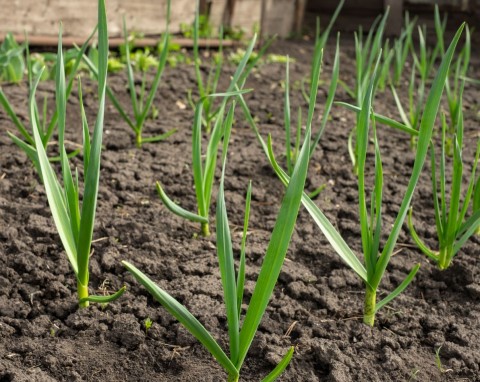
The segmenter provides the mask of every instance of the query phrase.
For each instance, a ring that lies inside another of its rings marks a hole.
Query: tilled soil
[[[77,310],[76,283],[50,215],[43,186],[26,156],[9,139],[5,131],[15,129],[2,109],[0,115],[0,381],[224,381],[227,374],[189,333],[174,320],[122,267],[120,260],[131,261],[187,307],[205,325],[224,348],[228,349],[225,311],[216,254],[212,203],[212,237],[197,237],[198,226],[175,216],[162,205],[155,191],[155,181],[160,180],[169,196],[189,210],[196,210],[191,167],[191,136],[193,115],[186,98],[187,90],[195,87],[193,67],[183,66],[166,70],[155,102],[160,118],[146,122],[145,135],[154,135],[176,127],[178,131],[166,141],[135,148],[133,134],[108,102],[97,215],[90,267],[92,293],[107,293],[127,284],[128,291],[122,298],[104,307],[95,305],[83,310]],[[363,284],[340,260],[302,206],[279,282],[242,370],[242,381],[259,381],[273,369],[291,344],[297,346],[293,360],[280,381],[480,381],[480,280],[477,236],[468,242],[456,258],[451,269],[441,272],[414,247],[405,226],[381,286],[380,297],[397,287],[416,262],[422,265],[409,289],[379,313],[374,329],[362,324]],[[247,245],[246,309],[266,249],[284,191],[241,113],[237,114],[230,147],[225,189],[235,254],[239,255],[247,181],[253,180],[252,210]],[[355,122],[355,115],[336,105],[310,166],[306,189],[327,185],[315,201],[358,254],[361,250],[357,187],[347,149],[347,137]],[[246,98],[263,134],[272,133],[276,154],[283,163],[283,94],[284,64],[266,64],[253,72],[247,86],[255,91]],[[414,158],[407,135],[379,125],[378,130],[384,165],[384,240],[393,222],[407,186]],[[413,201],[418,233],[434,248],[436,244],[431,188],[427,162]],[[297,58],[291,66],[292,88],[292,112],[306,105],[299,91],[299,80],[308,73],[312,47],[306,42],[280,42],[272,50]],[[479,87],[467,84],[465,94],[466,142],[466,174],[471,168],[479,123]],[[81,143],[81,126],[76,92],[69,100],[69,140]],[[27,114],[27,87],[23,85],[2,87],[26,122]],[[352,85],[355,65],[350,40],[341,54],[341,78]],[[92,126],[96,115],[96,83],[84,79],[84,96],[89,121]],[[319,92],[318,109],[321,117],[335,46],[329,45],[325,52],[323,79],[327,80]],[[377,93],[375,111],[399,118],[390,93]],[[111,75],[109,82],[127,108],[129,100],[125,75]],[[52,107],[54,84],[42,82],[39,96],[48,96]],[[227,66],[221,85],[225,87],[233,68]],[[338,100],[350,100],[343,89],[338,89]],[[154,323],[147,332],[143,322],[149,317]],[[477,56],[472,65],[478,68]],[[79,158],[72,161],[81,167]],[[400,87],[404,97],[406,85]]]

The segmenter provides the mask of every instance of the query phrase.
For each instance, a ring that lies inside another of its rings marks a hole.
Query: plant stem
[[[79,281],[77,279],[77,289],[78,297],[79,301],[89,296],[88,287],[88,283],[84,285]],[[85,308],[89,306],[89,302],[87,301],[83,302],[79,302],[79,307],[81,308]]]
[[[410,138],[410,147],[412,151],[414,151],[416,147],[417,141],[417,137],[416,137],[412,135]]]
[[[209,135],[211,131],[211,124],[212,122],[209,118],[208,120],[209,116],[207,113],[206,111],[205,116],[206,116],[205,118],[207,119],[206,124],[206,133]]]
[[[239,375],[237,375],[229,374],[228,378],[228,382],[238,382],[239,380]]]
[[[449,256],[448,255],[450,251],[449,252],[448,247],[442,247],[444,248],[440,248],[438,256],[438,266],[440,270],[444,270],[448,268],[450,265],[450,261],[448,260]]]
[[[142,138],[141,133],[136,133],[136,144],[137,148],[141,148],[142,146]]]
[[[210,235],[209,224],[207,223],[201,223],[201,234],[205,237],[211,236]]]
[[[366,288],[364,307],[364,314],[363,319],[364,323],[372,327],[374,326],[375,315],[376,295],[376,290],[372,289],[371,287],[367,285]]]

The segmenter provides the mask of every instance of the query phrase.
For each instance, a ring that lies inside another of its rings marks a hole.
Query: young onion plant
[[[294,228],[300,205],[308,167],[310,132],[308,128],[305,140],[292,174],[292,180],[286,190],[258,277],[242,323],[241,306],[243,301],[245,274],[245,244],[250,206],[250,186],[247,197],[242,244],[239,268],[235,270],[232,242],[224,196],[224,184],[227,149],[233,117],[234,103],[227,114],[223,143],[222,170],[216,209],[217,252],[223,290],[227,320],[229,343],[229,351],[228,356],[214,338],[196,318],[179,302],[130,263],[123,261],[124,265],[141,284],[193,335],[197,338],[227,372],[229,382],[239,382],[240,372],[248,352],[269,302],[280,273]],[[274,381],[288,365],[293,355],[294,349],[292,346],[278,365],[263,381]]]
[[[63,187],[49,161],[43,145],[40,128],[35,117],[36,113],[35,92],[40,79],[41,73],[33,85],[29,101],[29,110],[38,157],[39,166],[44,182],[47,197],[54,221],[69,261],[76,276],[79,307],[87,307],[90,302],[107,303],[117,298],[125,291],[124,287],[114,294],[109,296],[90,296],[88,288],[89,280],[89,273],[88,269],[95,217],[100,171],[100,162],[103,128],[108,49],[108,37],[105,5],[104,0],[98,0],[98,32],[99,50],[98,91],[99,107],[92,140],[91,140],[85,113],[82,102],[81,107],[84,140],[83,145],[84,185],[82,203],[80,203],[80,188],[78,170],[72,175],[65,147],[66,105],[67,93],[63,61],[61,28],[59,35],[56,81],[56,104],[58,115],[58,139]],[[81,100],[81,88],[79,84],[80,102]]]
[[[364,282],[366,290],[365,294],[363,320],[367,324],[373,327],[376,313],[401,293],[412,280],[420,266],[416,264],[402,283],[381,301],[377,302],[377,293],[397,241],[426,158],[446,79],[455,48],[465,25],[461,25],[442,61],[427,98],[420,126],[416,154],[412,172],[406,191],[396,218],[387,240],[382,249],[380,243],[382,223],[382,199],[383,173],[380,153],[374,127],[373,135],[375,156],[375,170],[374,185],[370,202],[366,201],[365,178],[366,155],[370,138],[369,133],[369,124],[372,117],[371,108],[375,85],[375,73],[371,77],[357,121],[356,133],[358,145],[357,158],[359,171],[358,176],[360,223],[364,262],[360,261],[333,225],[305,193],[302,197],[302,202],[336,252],[342,259]],[[285,185],[289,184],[290,179],[277,163],[274,156],[271,141],[267,143],[263,140],[243,98],[239,96],[245,114],[272,166],[279,177]]]
[[[475,187],[477,166],[480,153],[480,140],[478,140],[476,154],[466,193],[462,203],[461,194],[464,166],[462,158],[464,135],[464,130],[462,104],[462,85],[458,96],[460,101],[455,128],[453,152],[452,177],[450,185],[449,202],[447,208],[447,182],[445,169],[446,165],[446,139],[447,122],[444,114],[442,120],[441,149],[439,171],[437,171],[435,152],[433,142],[430,146],[431,162],[431,173],[436,229],[438,239],[439,251],[433,251],[422,241],[415,230],[412,217],[413,209],[409,209],[408,224],[412,237],[419,248],[424,254],[437,263],[439,269],[444,270],[450,266],[454,257],[465,243],[480,227],[480,211],[477,205]],[[466,218],[471,202],[473,211],[470,217]]]
[[[49,122],[47,114],[47,98],[44,99],[43,106],[39,108],[35,97],[32,97],[33,87],[33,76],[32,61],[30,57],[28,42],[25,45],[27,68],[28,77],[29,93],[30,98],[33,98],[34,106],[34,114],[32,118],[31,125],[35,121],[36,125],[40,127],[39,132],[41,139],[42,147],[46,149],[54,132],[58,121],[59,111],[55,109]],[[29,132],[27,127],[22,123],[20,118],[9,101],[6,95],[0,87],[0,103],[12,121],[21,136],[20,138],[8,130],[7,133],[14,143],[25,152],[34,165],[38,173],[41,174],[37,153],[35,140],[33,134]],[[74,59],[66,88],[66,99],[68,99],[73,89],[73,82],[84,53],[91,39],[96,31],[96,27],[79,50]],[[68,155],[71,156],[78,154],[81,150],[75,150]],[[50,160],[54,160],[59,158],[50,158]]]
[[[153,102],[157,92],[166,63],[169,50],[169,33],[170,9],[171,1],[167,0],[167,23],[166,30],[163,36],[162,47],[155,75],[149,92],[146,91],[147,85],[147,67],[141,68],[142,76],[139,94],[137,94],[137,89],[132,62],[130,55],[130,47],[125,18],[123,20],[123,32],[125,41],[128,88],[130,96],[133,113],[133,118],[130,117],[110,87],[107,86],[106,93],[113,105],[118,111],[122,118],[135,133],[135,140],[137,148],[141,148],[143,143],[157,142],[166,139],[177,130],[172,129],[163,134],[147,137],[143,136],[143,132],[146,121],[151,112]],[[87,55],[83,55],[83,59],[95,77],[98,79],[98,69],[93,61]]]
[[[192,164],[193,174],[197,203],[197,213],[190,212],[172,201],[167,195],[158,181],[156,185],[159,196],[167,208],[177,215],[188,220],[201,224],[201,234],[204,236],[210,236],[209,221],[209,214],[213,184],[216,167],[217,157],[221,141],[224,131],[224,115],[229,98],[243,92],[247,92],[248,90],[235,90],[242,87],[246,79],[245,75],[252,69],[252,65],[256,65],[254,61],[247,65],[255,44],[256,36],[254,36],[234,74],[226,92],[213,94],[208,95],[198,101],[195,108],[192,139]],[[207,100],[214,97],[221,98],[220,109],[215,120],[212,131],[209,137],[207,148],[204,155],[202,151],[202,128],[203,124],[202,119],[204,105]]]

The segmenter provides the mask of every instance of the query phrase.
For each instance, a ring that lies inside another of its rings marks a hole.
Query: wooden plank
[[[25,31],[32,35],[54,36],[58,34],[58,24],[62,20],[65,36],[84,36],[89,34],[96,24],[97,20],[97,0],[22,0],[21,8],[16,1],[3,2],[0,14],[0,32],[5,33],[9,32],[21,34]],[[166,24],[166,0],[106,0],[109,29],[109,34],[115,37],[121,35],[122,16],[126,14],[128,29],[138,31],[148,35],[158,35],[164,32]],[[180,23],[193,23],[195,8],[195,1],[189,0],[174,0],[172,3],[170,28],[173,33],[180,32]]]
[[[403,24],[403,17],[404,13],[403,8],[403,0],[384,0],[384,9],[390,8],[389,16],[385,28],[385,35],[393,35],[397,36],[400,35]]]
[[[58,45],[58,36],[49,36],[33,35],[28,37],[30,47],[31,46],[47,46],[52,47]],[[71,36],[62,38],[63,47],[81,46],[83,44],[87,37],[73,37]],[[140,38],[135,40],[135,47],[156,47],[159,43],[159,38]],[[215,39],[199,39],[198,43],[200,48],[210,48],[217,47],[221,44],[219,39],[213,38]],[[173,37],[170,43],[187,48],[193,48],[193,39],[189,38],[177,38]],[[118,47],[124,43],[124,39],[121,37],[111,37],[109,40],[109,47]],[[221,43],[225,47],[234,47],[243,45],[242,41],[225,40]],[[19,43],[23,43],[25,40],[25,35],[21,34],[13,34],[14,39]],[[4,40],[6,34],[0,33],[0,42]]]
[[[296,1],[288,0],[266,0],[266,8],[264,24],[264,33],[268,35],[277,35],[283,37],[289,36],[293,30],[295,22],[295,13]]]
[[[344,5],[342,12],[351,13],[349,12],[371,13],[372,11],[380,13],[383,8],[383,0],[347,0]],[[307,6],[307,11],[316,13],[321,12],[333,12],[338,5],[338,0],[320,0],[322,1],[309,0]]]
[[[297,35],[300,35],[302,32],[304,18],[307,4],[307,0],[297,0],[295,6],[294,26],[293,29]]]

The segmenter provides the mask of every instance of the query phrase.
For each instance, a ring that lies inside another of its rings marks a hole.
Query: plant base
[[[363,322],[368,325],[372,327],[374,326],[375,317],[376,295],[376,291],[371,288],[367,285],[366,289],[364,305],[364,311]]]
[[[202,222],[201,227],[201,232],[202,236],[206,237],[210,236],[209,224],[203,224]]]
[[[88,297],[89,295],[88,289],[88,285],[84,285],[77,281],[77,290],[79,302],[79,307],[81,308],[85,308],[89,306],[89,301],[87,301],[81,302],[81,300]]]

